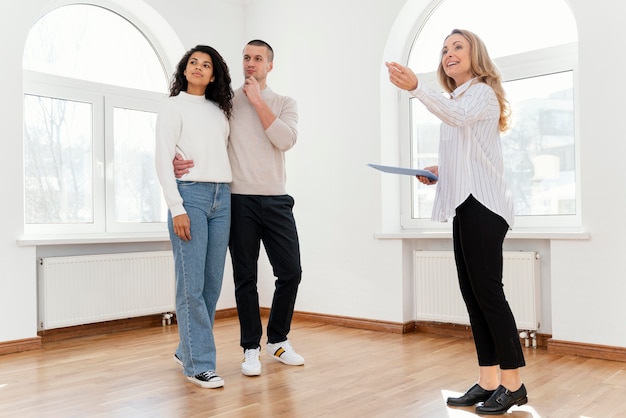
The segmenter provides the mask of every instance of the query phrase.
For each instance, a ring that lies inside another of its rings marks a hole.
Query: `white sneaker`
[[[246,349],[244,352],[244,358],[241,365],[241,370],[243,375],[250,376],[257,376],[261,374],[262,367],[260,360],[260,347],[254,349]]]
[[[267,354],[276,360],[288,365],[298,366],[304,364],[304,359],[301,355],[297,354],[293,348],[288,340],[278,343],[267,343]]]

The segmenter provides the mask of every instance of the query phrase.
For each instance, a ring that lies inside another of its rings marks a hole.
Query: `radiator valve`
[[[162,316],[162,326],[171,325],[171,320],[173,316],[173,314],[168,312],[169,313],[164,313]]]
[[[537,348],[537,344],[536,333],[533,331],[523,331],[519,333],[519,338],[524,339],[525,345],[525,347],[530,347],[532,341],[532,346],[533,348]]]
[[[525,347],[529,347],[528,333],[527,331],[523,331],[519,333],[519,337],[524,340],[525,344]]]

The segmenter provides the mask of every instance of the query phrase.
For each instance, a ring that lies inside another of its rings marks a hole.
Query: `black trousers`
[[[269,343],[275,343],[285,341],[290,330],[297,293],[302,271],[301,266],[299,242],[295,221],[293,214],[294,199],[290,195],[268,196],[231,194],[231,230],[229,246],[233,267],[236,301],[241,333],[240,344],[245,349],[259,348],[262,335],[262,329],[257,288],[259,250],[262,241],[276,278],[274,294],[267,327],[267,338]]]
[[[509,226],[503,218],[492,212],[470,195],[467,200],[458,207],[453,222],[453,245],[460,289],[468,312],[477,353],[479,366],[488,366],[499,365],[501,369],[515,369],[526,365],[514,317],[505,296],[502,281],[502,271],[503,267],[502,246]]]

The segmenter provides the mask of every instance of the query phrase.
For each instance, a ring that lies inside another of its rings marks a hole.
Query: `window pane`
[[[116,107],[114,111],[114,140],[115,190],[115,222],[166,222],[167,213],[162,202],[162,195],[155,168],[154,159],[156,114],[152,112],[134,110]]]
[[[573,94],[573,71],[558,73],[503,83],[513,112],[511,130],[502,136],[502,143],[506,180],[513,194],[516,216],[559,215],[576,215],[575,129]],[[420,168],[437,164],[440,121],[428,111],[415,97],[410,100],[412,133],[412,167]],[[413,180],[413,218],[430,219],[435,188]]]
[[[412,97],[410,100],[411,124],[412,128],[412,156],[411,167],[420,168],[438,164],[438,151],[440,128],[441,121],[426,109],[424,105],[416,98]],[[415,179],[412,179],[413,214],[411,217],[421,219],[430,219],[434,200],[435,190],[435,186],[424,185]]]
[[[30,224],[50,224],[89,223],[93,222],[93,205],[92,108],[91,104],[30,95],[25,95],[24,100],[25,215],[25,223]]]
[[[569,43],[577,41],[576,22],[566,2],[562,0],[530,0],[518,1],[484,0],[473,1],[461,0],[443,0],[435,10],[419,33],[409,55],[409,65],[415,72],[422,73],[435,71],[439,63],[439,52],[443,46],[444,38],[455,28],[472,30],[485,42],[492,59]]]
[[[166,73],[152,46],[137,28],[120,16],[103,8],[87,5],[68,5],[54,10],[47,14],[34,25],[30,31],[26,43],[23,64],[25,69],[56,75],[119,86],[159,92],[165,92],[168,84]]]
[[[502,142],[505,164],[506,179],[513,192],[516,215],[572,215],[576,213],[575,138],[574,134],[573,85],[573,75],[570,71],[503,83],[513,110],[512,129],[502,137]]]

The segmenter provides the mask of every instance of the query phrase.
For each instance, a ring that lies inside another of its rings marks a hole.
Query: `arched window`
[[[163,64],[149,40],[132,23],[113,11],[94,5],[77,4],[63,6],[44,15],[30,30],[24,50],[24,157],[25,179],[25,232],[30,233],[98,233],[156,231],[164,229],[166,210],[154,167],[154,137],[157,103],[168,92],[168,78]]]
[[[463,0],[442,0],[433,5],[428,18],[419,30],[410,50],[408,64],[420,77],[421,81],[433,87],[438,87],[436,72],[444,39],[455,28],[471,30],[483,39],[491,56],[502,73],[507,96],[512,108],[512,128],[501,137],[505,161],[506,179],[514,195],[516,215],[515,227],[556,227],[580,225],[580,214],[576,125],[574,116],[577,55],[577,35],[575,21],[569,8],[563,0],[535,0],[503,2],[499,0],[481,0],[470,2]],[[409,152],[411,160],[405,163],[417,168],[437,164],[440,121],[426,110],[416,98],[409,98],[409,122],[405,138],[410,138]],[[406,228],[436,228],[441,226],[429,222],[435,190],[412,179],[409,198],[403,199],[404,212],[411,215],[402,217],[402,226]]]

